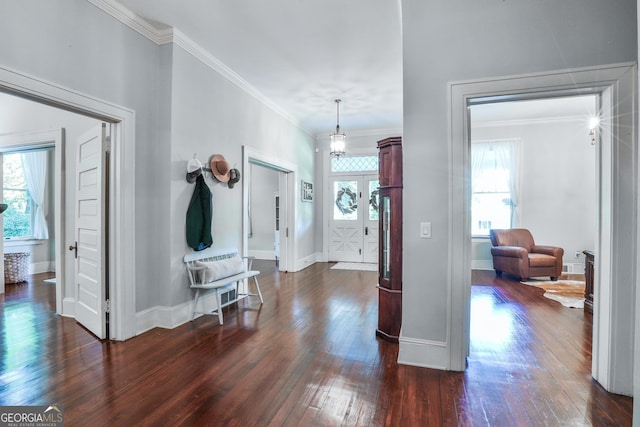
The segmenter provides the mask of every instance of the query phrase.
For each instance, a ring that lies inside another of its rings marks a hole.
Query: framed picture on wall
[[[308,182],[302,181],[301,189],[301,193],[302,201],[311,202],[312,202],[313,198],[313,184]]]

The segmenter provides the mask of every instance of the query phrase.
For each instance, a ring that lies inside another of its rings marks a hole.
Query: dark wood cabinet
[[[379,277],[378,285],[379,297],[378,325],[377,335],[392,342],[398,342],[402,316],[402,141],[400,137],[393,137],[378,141],[379,155]]]
[[[586,250],[582,252],[585,256],[585,292],[584,311],[591,313],[593,313],[594,289],[594,265],[595,257],[593,251]]]

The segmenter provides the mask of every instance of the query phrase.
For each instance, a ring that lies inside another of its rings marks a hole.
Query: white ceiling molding
[[[207,51],[187,37],[175,28],[158,29],[134,12],[113,0],[86,0],[103,11],[148,39],[159,45],[174,43],[244,91],[311,137],[311,132],[301,126],[300,122],[290,114],[274,103],[256,88]]]
[[[173,28],[161,29],[157,28],[131,10],[116,2],[111,0],[86,0],[106,13],[158,45],[169,43],[172,41],[173,33]]]
[[[294,117],[274,103],[256,88],[211,54],[183,34],[178,29],[174,29],[173,34],[173,42],[179,46],[206,65],[224,77],[268,107],[306,133],[312,135],[309,131],[303,128],[299,122]]]

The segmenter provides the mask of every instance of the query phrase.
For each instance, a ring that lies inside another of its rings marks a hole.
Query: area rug
[[[370,263],[360,263],[342,262],[338,262],[330,268],[333,269],[350,270],[371,271],[378,271],[378,264]]]
[[[531,286],[539,287],[545,290],[544,297],[554,300],[561,303],[564,306],[572,308],[584,308],[584,300],[585,282],[573,280],[556,280],[558,281],[540,280],[533,279],[528,281],[522,281],[521,283]]]

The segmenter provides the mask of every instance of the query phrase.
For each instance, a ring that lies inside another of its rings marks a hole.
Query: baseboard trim
[[[62,307],[62,311],[61,315],[66,317],[70,317],[75,318],[75,310],[76,300],[73,298],[68,298],[68,297],[63,299]]]
[[[136,313],[136,336],[157,327],[167,329],[173,329],[192,320],[192,315],[193,311],[192,300],[173,306],[156,306]],[[214,291],[209,293],[201,296],[198,303],[197,312],[209,312],[218,307]],[[202,315],[198,314],[196,318]]]
[[[473,270],[493,270],[493,261],[491,260],[472,260],[472,262],[471,266]]]
[[[32,263],[29,265],[28,270],[29,274],[38,274],[42,273],[55,271],[55,267],[52,268],[51,262],[49,261],[43,261],[45,262]]]
[[[443,370],[449,370],[449,349],[446,342],[425,340],[405,337],[401,334],[399,341],[399,346],[398,363],[400,364],[421,367]]]
[[[192,307],[191,300],[172,307],[162,306],[156,306],[136,313],[136,335],[139,335],[157,327],[168,329],[172,329],[181,325],[191,320]]]
[[[295,265],[295,269],[294,272],[296,272],[304,269],[316,263],[319,259],[323,258],[321,253],[315,253],[308,256],[298,260],[297,261]]]
[[[248,250],[248,255],[260,260],[275,260],[275,253],[272,249],[271,251],[267,250]]]

